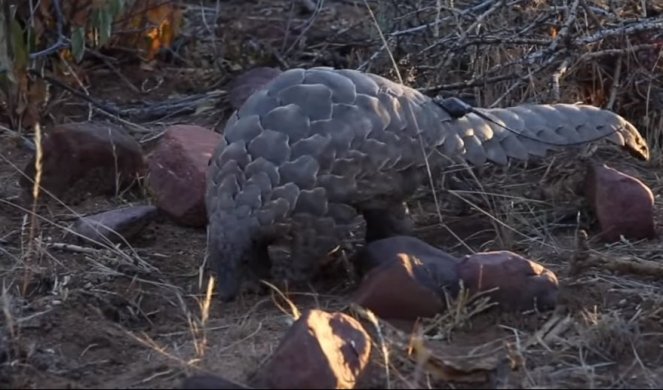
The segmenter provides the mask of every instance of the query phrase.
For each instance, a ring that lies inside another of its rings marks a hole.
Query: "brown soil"
[[[39,208],[40,220],[30,256],[30,215],[19,203],[18,171],[6,163],[0,165],[0,269],[3,286],[3,325],[0,337],[0,385],[4,388],[152,388],[177,387],[184,377],[202,369],[242,383],[269,356],[290,324],[290,315],[269,296],[247,296],[227,305],[213,298],[203,333],[194,331],[192,324],[198,324],[210,272],[199,273],[205,251],[205,230],[177,226],[162,215],[132,243],[134,252],[120,247],[132,260],[119,255],[119,250],[84,250],[54,248],[52,244],[65,242],[64,229],[50,223],[69,224],[73,215],[99,212],[127,203],[149,203],[140,190],[117,198],[96,197],[68,208],[51,205]],[[578,198],[559,202],[558,206],[570,212],[572,223],[563,226],[534,221],[537,210],[526,210],[501,199],[496,206],[530,214],[528,226],[516,218],[504,221],[529,238],[516,234],[500,242],[490,218],[475,210],[456,213],[452,195],[440,192],[444,220],[474,250],[511,249],[535,259],[556,272],[561,282],[561,305],[554,313],[504,314],[480,314],[454,332],[448,350],[496,341],[507,343],[524,358],[524,365],[508,376],[507,387],[661,387],[663,383],[663,283],[645,276],[618,275],[595,268],[576,276],[568,274],[568,262],[573,253],[574,215]],[[222,87],[234,74],[231,70],[264,64],[278,67],[273,58],[252,58],[250,35],[263,36],[262,45],[272,45],[273,29],[282,25],[289,12],[287,2],[229,2],[223,10],[218,31],[227,63],[222,63],[208,42],[189,43],[181,54],[189,59],[185,63],[161,61],[148,70],[135,63],[122,64],[121,71],[134,86],[157,85],[147,93],[135,93],[102,65],[88,71],[91,95],[121,106],[146,101],[159,101],[179,94],[183,96]],[[469,251],[437,224],[430,193],[409,204],[420,226],[419,237],[461,255]],[[309,307],[340,308],[353,288],[342,274],[315,286],[317,295],[292,294],[288,297],[301,309]],[[361,11],[362,3],[339,1],[307,34],[308,39],[361,25],[367,16]],[[172,118],[140,122],[155,133],[172,123],[194,123],[220,129],[230,111],[223,94],[207,103],[211,110]],[[594,244],[596,249],[608,254],[629,255],[660,262],[660,240],[608,246]],[[88,104],[69,96],[50,107],[53,114],[43,125],[83,119]],[[647,167],[619,154],[611,160],[615,168],[634,168],[657,194],[663,186],[657,174],[659,155]],[[524,346],[550,319],[569,315],[572,325],[558,337]],[[22,169],[31,155],[7,134],[0,141],[0,154]],[[488,174],[495,182],[491,189],[502,194],[520,194],[517,184],[536,190],[536,174],[510,177],[508,186]],[[338,55],[342,48],[329,38],[334,50],[306,63],[293,61],[287,65],[345,65]],[[393,363],[404,370],[391,376],[393,386],[411,383],[413,372],[406,365]],[[370,382],[376,389],[385,385],[383,371],[377,371]],[[430,386],[445,388],[454,387],[440,380]],[[138,139],[150,139],[152,134],[135,134]],[[657,218],[657,226],[663,224],[663,210]]]

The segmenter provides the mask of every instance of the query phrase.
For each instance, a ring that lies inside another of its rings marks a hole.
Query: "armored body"
[[[455,114],[416,90],[374,74],[345,69],[312,68],[286,70],[250,96],[226,123],[223,139],[210,160],[206,200],[208,218],[208,258],[216,268],[221,299],[228,301],[235,298],[246,276],[301,282],[315,274],[319,260],[335,247],[358,216],[365,217],[367,234],[372,239],[408,232],[403,204],[427,178],[429,170],[434,177],[450,165],[464,160],[475,166],[485,163],[506,164],[510,158],[526,160],[532,156],[544,157],[551,149],[606,139],[623,147],[641,159],[649,159],[648,147],[636,128],[618,114],[589,105],[552,104],[528,105],[491,109],[476,108],[464,115]],[[266,246],[276,240],[289,243],[289,260],[270,263]]]

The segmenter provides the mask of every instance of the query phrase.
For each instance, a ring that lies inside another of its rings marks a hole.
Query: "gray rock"
[[[105,243],[109,240],[113,243],[120,243],[124,240],[129,241],[139,233],[156,217],[158,210],[155,206],[149,205],[134,206],[115,209],[97,214],[80,217],[72,226],[73,231],[87,238],[101,243]],[[88,241],[83,238],[76,236],[79,241]]]

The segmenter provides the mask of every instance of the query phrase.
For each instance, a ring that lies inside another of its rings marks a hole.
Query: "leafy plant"
[[[133,50],[135,56],[146,62],[153,61],[161,49],[168,48],[179,33],[182,11],[178,0],[71,0],[11,1],[5,0],[0,14],[0,102],[0,106],[5,106],[9,123],[18,130],[32,126],[39,121],[40,111],[47,98],[44,82],[39,75],[47,73],[68,85],[67,75],[71,70],[84,71],[83,62],[89,50],[120,48]]]

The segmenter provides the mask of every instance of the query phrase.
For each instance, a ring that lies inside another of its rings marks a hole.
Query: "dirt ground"
[[[2,281],[3,332],[0,336],[0,387],[5,388],[176,388],[184,377],[202,370],[242,383],[274,350],[292,319],[270,296],[248,296],[227,305],[213,298],[203,331],[194,329],[201,323],[201,307],[210,274],[200,270],[205,250],[205,229],[180,227],[161,215],[132,244],[132,249],[63,248],[65,228],[75,215],[104,211],[121,205],[150,203],[140,190],[117,198],[93,197],[70,207],[54,205],[40,208],[35,256],[29,256],[30,214],[20,204],[17,167],[23,169],[31,154],[6,132],[0,140],[0,153],[15,166],[0,163],[0,273]],[[658,277],[619,273],[595,267],[578,275],[569,274],[569,262],[574,250],[576,198],[554,205],[566,210],[567,220],[545,225],[532,222],[524,231],[522,221],[510,220],[520,232],[501,242],[490,218],[474,209],[459,214],[450,194],[442,194],[441,210],[449,227],[474,250],[510,249],[532,258],[554,271],[560,280],[560,305],[554,312],[517,314],[481,313],[455,328],[451,337],[438,342],[448,350],[495,343],[508,346],[523,362],[504,379],[503,387],[623,388],[628,387],[661,388],[663,381],[663,285]],[[229,1],[220,18],[218,34],[227,42],[248,31],[265,39],[259,43],[244,38],[244,47],[225,45],[221,55],[206,41],[187,42],[179,54],[188,56],[187,62],[169,57],[147,69],[136,63],[122,63],[121,71],[134,86],[152,86],[142,93],[133,91],[100,64],[87,72],[90,93],[102,101],[112,101],[121,106],[214,90],[222,92],[201,110],[173,118],[153,118],[139,121],[151,133],[135,133],[148,150],[155,135],[171,123],[194,123],[220,129],[231,110],[223,94],[223,86],[238,69],[270,62],[252,56],[251,46],[269,45],[270,28],[283,22],[289,7],[264,7],[264,2],[244,5]],[[469,252],[432,217],[433,202],[428,193],[410,204],[418,223],[418,236],[459,256]],[[334,310],[343,306],[353,287],[348,277],[338,276],[315,284],[315,291],[288,296],[299,308],[318,307]],[[659,196],[663,183],[659,176],[662,161],[657,153],[649,163],[638,163],[623,154],[608,154],[613,167],[633,170],[655,191],[658,210],[657,226],[663,226],[663,202]],[[661,263],[663,256],[659,239],[607,245],[592,243],[593,249],[611,256],[631,256]],[[340,2],[322,25],[308,34],[338,33],[357,27],[366,15],[348,2]],[[84,119],[88,105],[69,95],[51,106],[48,124]],[[505,194],[537,189],[535,169],[526,183],[514,178],[505,185],[494,184]],[[412,384],[413,372],[406,363],[393,362],[392,386]],[[340,43],[330,54],[321,54],[309,63],[343,66]],[[541,210],[503,201],[503,206],[532,217]],[[420,386],[443,388],[459,387],[441,380],[423,379]],[[381,371],[365,387],[383,388],[386,379]],[[545,328],[560,321],[566,324],[548,337]],[[259,19],[263,31],[256,31],[251,18]],[[195,13],[188,22],[196,25]]]

